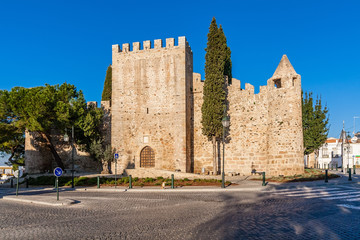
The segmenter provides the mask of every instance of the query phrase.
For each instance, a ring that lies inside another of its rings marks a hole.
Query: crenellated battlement
[[[189,47],[189,45],[186,39],[187,38],[183,36],[179,36],[177,40],[177,45],[175,45],[175,39],[173,38],[166,38],[165,42],[165,46],[162,45],[164,44],[162,39],[158,39],[154,40],[154,44],[149,40],[143,41],[142,44],[139,42],[134,42],[132,43],[132,47],[130,50],[130,45],[131,44],[127,43],[122,44],[121,49],[119,44],[116,44],[112,45],[112,52],[115,53],[125,53],[132,52],[147,51],[157,49],[166,49],[180,47]]]

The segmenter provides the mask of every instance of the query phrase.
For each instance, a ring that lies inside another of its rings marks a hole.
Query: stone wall
[[[182,172],[191,171],[192,163],[192,137],[191,128],[193,119],[191,115],[192,95],[192,51],[185,37],[179,37],[177,47],[173,38],[168,38],[164,48],[161,40],[155,40],[153,48],[150,41],[144,41],[142,49],[139,42],[133,43],[131,51],[129,44],[123,44],[121,50],[119,45],[112,45],[112,98],[111,139],[112,147],[116,148],[120,156],[118,163],[119,169],[140,167],[140,153],[147,146],[151,147],[155,155],[155,168],[170,170],[180,169]]]
[[[130,50],[130,44],[112,45],[112,100],[100,103],[104,113],[104,125],[102,130],[105,141],[115,148],[120,157],[116,163],[117,174],[126,169],[135,169],[142,168],[140,158],[141,153],[145,147],[150,147],[154,155],[154,165],[151,169],[201,173],[202,171],[211,172],[213,168],[212,154],[213,150],[211,142],[202,134],[201,111],[203,100],[203,84],[200,74],[193,73],[193,57],[191,49],[185,37],[179,37],[177,46],[174,38],[167,38],[164,47],[162,40],[154,40],[154,47],[150,41],[144,41],[142,45],[138,42],[133,43]],[[228,112],[231,124],[226,138],[225,151],[225,172],[250,175],[252,171],[266,171],[267,175],[291,175],[304,172],[301,100],[301,77],[297,74],[285,54],[272,77],[268,79],[266,86],[261,86],[258,94],[254,94],[254,87],[250,84],[245,84],[245,89],[241,89],[240,81],[234,78],[231,85],[227,86]],[[42,172],[46,170],[52,170],[55,164],[50,153],[40,142],[36,142],[34,133],[26,133],[26,168],[31,172]],[[76,165],[80,171],[99,171],[101,167],[92,160],[88,155],[77,150]],[[54,142],[66,166],[70,168],[70,147],[54,134]],[[219,157],[218,169],[221,170],[222,150],[223,145],[219,144],[216,149]],[[110,168],[115,173],[115,162]],[[88,104],[96,106],[96,101]]]
[[[50,151],[46,146],[39,138],[38,134],[34,132],[25,131],[25,171],[31,174],[48,172],[52,172],[57,165]],[[74,169],[78,172],[99,172],[101,169],[101,165],[97,162],[92,159],[88,153],[81,151],[75,144],[74,159]],[[62,160],[64,164],[65,168],[64,170],[72,168],[72,155],[71,146],[69,142],[64,142],[62,139],[63,135],[54,132],[51,134],[52,142],[54,145],[57,152]],[[71,130],[67,133],[71,135]]]
[[[232,84],[228,88],[228,112],[231,122],[225,146],[225,172],[233,172],[248,175],[253,171],[266,171],[267,175],[289,175],[298,174],[304,172],[301,103],[301,78],[292,67],[286,56],[284,55],[275,73],[267,82],[267,86],[261,86],[259,94],[254,94],[254,86],[245,83],[245,89],[241,89],[239,80],[233,78]],[[195,173],[200,173],[203,167],[208,172],[212,171],[212,144],[202,135],[201,112],[203,83],[200,74],[194,73],[194,151]],[[218,146],[218,154],[222,160],[222,146]],[[220,170],[220,160],[218,164]]]

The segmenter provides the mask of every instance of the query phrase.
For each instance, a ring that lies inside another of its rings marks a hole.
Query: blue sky
[[[233,76],[242,81],[242,86],[247,82],[253,84],[256,92],[272,75],[283,54],[287,55],[295,69],[302,77],[302,86],[305,91],[312,91],[315,96],[319,95],[330,110],[330,136],[338,137],[344,119],[347,131],[353,132],[353,116],[360,116],[360,110],[356,97],[360,84],[360,30],[360,1],[299,1],[255,0],[253,1],[0,1],[0,89],[10,89],[15,86],[29,87],[67,82],[75,85],[84,92],[87,101],[100,101],[106,69],[111,62],[111,45],[181,36],[186,36],[194,53],[194,71],[204,74],[204,60],[208,29],[212,16],[216,17],[218,23],[222,25],[232,52]],[[360,119],[356,119],[356,130],[360,131]]]

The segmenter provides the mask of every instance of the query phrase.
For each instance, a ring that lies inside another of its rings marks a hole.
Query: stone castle
[[[175,45],[175,38],[168,38],[164,44],[161,40],[155,40],[153,46],[150,41],[144,41],[142,45],[138,42],[133,43],[131,49],[129,43],[112,46],[112,96],[111,107],[109,102],[102,102],[108,126],[106,136],[120,156],[117,160],[118,169],[153,169],[199,173],[210,173],[213,169],[213,154],[212,143],[202,134],[201,113],[204,83],[199,73],[193,73],[193,53],[185,37],[179,37]],[[254,94],[254,86],[245,83],[245,89],[241,89],[240,81],[233,78],[231,84],[227,85],[228,113],[231,122],[225,147],[225,172],[245,175],[249,175],[254,171],[266,171],[267,175],[292,175],[304,172],[301,97],[301,76],[297,74],[285,54],[272,77],[267,80],[267,86],[261,86],[258,94]],[[32,155],[39,159],[41,154],[35,151],[28,136],[26,141]],[[79,159],[79,168],[94,167],[93,164],[87,164]],[[28,157],[26,162],[34,171],[35,167]]]
[[[208,172],[212,171],[213,162],[212,157],[212,145],[202,133],[201,116],[201,107],[203,99],[203,83],[200,74],[193,73],[193,56],[192,51],[185,37],[179,37],[177,46],[173,38],[167,38],[164,47],[162,40],[155,40],[153,48],[150,41],[144,41],[142,50],[139,42],[133,43],[131,51],[129,44],[117,45],[112,45],[112,70],[111,141],[112,147],[116,148],[120,156],[118,163],[123,169],[130,168],[150,168],[199,173],[203,171]],[[245,83],[245,89],[241,89],[239,80],[233,78],[232,84],[227,87],[229,105],[228,110],[231,120],[228,142],[225,146],[225,172],[239,173],[247,176],[253,171],[265,171],[270,175],[292,175],[304,172],[301,97],[301,77],[297,74],[285,54],[274,74],[267,82],[267,86],[261,86],[258,94],[254,94],[254,86]]]

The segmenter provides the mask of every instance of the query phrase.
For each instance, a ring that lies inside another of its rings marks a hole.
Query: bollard
[[[129,175],[129,189],[132,189],[132,175]]]
[[[353,174],[356,174],[356,165],[353,165]]]
[[[333,170],[333,164],[331,164],[331,170]]]
[[[338,163],[336,163],[336,172],[338,169]]]
[[[329,182],[328,181],[328,170],[325,170],[325,183]]]
[[[27,178],[25,179],[26,183],[26,188],[29,188],[29,179]]]
[[[348,181],[352,181],[351,174],[351,170],[349,168],[348,173],[349,171],[349,176]]]
[[[266,185],[265,180],[265,172],[262,172],[263,182],[262,181],[262,186],[265,186]]]
[[[171,174],[171,189],[174,189],[174,174]]]
[[[13,188],[13,179],[12,177],[10,181],[11,185],[11,188]]]
[[[97,176],[97,188],[100,188],[100,178],[101,177]]]

